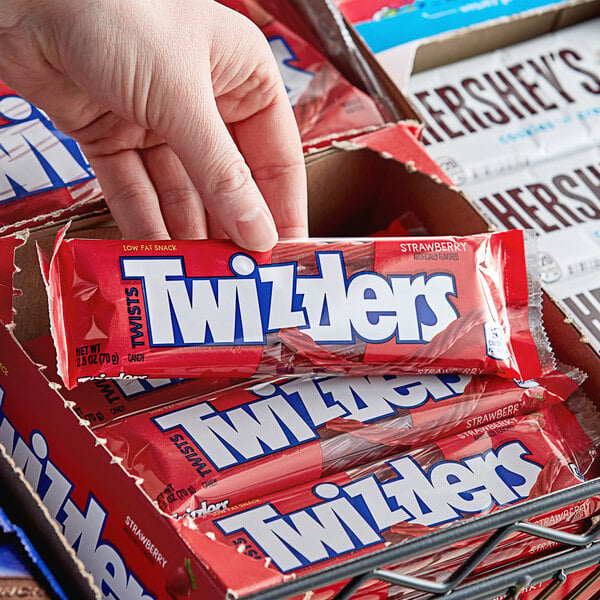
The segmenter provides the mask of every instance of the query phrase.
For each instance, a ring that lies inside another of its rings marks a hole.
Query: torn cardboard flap
[[[21,294],[21,290],[16,289],[13,281],[15,276],[21,270],[15,263],[15,253],[18,248],[27,242],[27,235],[23,233],[17,235],[11,235],[0,238],[0,321],[9,327],[13,322],[13,310],[14,296]]]

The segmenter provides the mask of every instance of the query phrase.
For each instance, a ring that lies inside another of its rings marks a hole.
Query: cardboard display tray
[[[600,493],[599,481],[517,506],[372,554],[293,581],[274,572],[266,588],[255,579],[255,563],[239,552],[227,551],[207,537],[193,552],[178,535],[172,519],[158,509],[105,446],[103,438],[96,436],[60,393],[60,389],[45,378],[43,368],[33,363],[20,344],[48,332],[45,299],[37,264],[36,243],[47,250],[53,245],[56,226],[31,231],[28,239],[16,250],[14,284],[22,292],[14,298],[14,325],[0,330],[0,386],[4,392],[0,408],[0,442],[45,506],[46,516],[57,525],[62,539],[85,565],[85,570],[74,569],[84,590],[77,597],[94,597],[100,589],[104,597],[145,599],[182,597],[209,600],[244,598],[256,600],[282,599],[366,573],[409,555],[484,531],[492,531],[546,510],[549,505],[565,506],[576,498]],[[367,136],[341,148],[323,152],[308,159],[311,234],[315,236],[362,236],[385,226],[405,210],[413,211],[432,234],[461,235],[486,231],[489,227],[459,192],[443,182],[445,178],[419,146],[410,127],[400,126],[385,133],[393,138],[384,154],[378,151],[378,137]],[[559,358],[591,373],[584,390],[594,399],[600,398],[600,361],[558,310],[546,299],[546,322]],[[567,573],[600,561],[600,550],[593,533],[566,557],[555,556]],[[119,237],[108,216],[78,219],[71,227],[69,236]],[[485,588],[454,590],[460,598],[486,597],[500,585],[505,589],[519,579],[503,580]],[[557,563],[532,564],[531,584],[551,579]],[[87,571],[93,576],[95,588],[87,578]],[[0,285],[0,294],[7,290]]]

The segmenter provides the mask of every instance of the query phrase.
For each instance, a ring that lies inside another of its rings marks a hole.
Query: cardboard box
[[[334,0],[346,20],[353,28],[365,48],[371,53],[400,89],[405,89],[412,73],[430,69],[502,47],[508,46],[590,18],[598,13],[600,6],[599,0],[501,0],[483,0],[474,2],[465,0],[427,0],[420,2],[390,2],[382,0]],[[324,9],[320,6],[313,14]]]
[[[580,167],[593,166],[593,155],[600,139],[598,96],[595,87],[598,76],[596,21],[591,20],[600,15],[600,1],[590,0],[517,2],[442,0],[390,3],[383,0],[335,0],[343,12],[361,25],[357,29],[369,32],[370,40],[377,40],[377,27],[383,34],[403,21],[421,23],[417,29],[443,30],[444,24],[425,22],[434,16],[452,21],[461,7],[473,22],[468,27],[451,30],[429,38],[373,53],[365,52],[402,87],[414,72],[432,69],[411,79],[412,101],[424,118],[423,140],[429,150],[452,180],[463,187],[478,209],[488,217],[491,213],[478,201],[480,197],[509,191],[519,193],[511,179],[521,182],[529,178],[532,184],[546,183],[529,174],[531,165],[577,153],[582,157]],[[597,283],[582,274],[599,263],[593,214],[588,225],[547,239],[547,246],[577,246],[580,239],[589,240],[587,251],[559,261],[554,251],[546,252],[547,272],[580,270],[576,287],[573,279],[562,279],[547,289],[577,323],[581,334],[600,352],[600,297]],[[296,1],[312,7],[307,12],[317,30],[320,13],[335,13],[332,3]],[[560,48],[544,47],[540,35],[566,30]],[[515,200],[529,217],[538,211],[537,203],[521,197]],[[397,11],[396,16],[374,22],[368,12],[375,6],[388,13]],[[526,105],[504,106],[500,97],[503,93],[517,103],[520,96]],[[575,59],[574,70],[557,56],[562,50]],[[543,202],[563,201],[545,186]],[[503,18],[475,21],[487,13],[504,13]],[[519,48],[506,47],[526,41],[528,54],[518,55]],[[396,34],[417,38],[418,33],[409,28]],[[536,226],[535,216],[527,224],[543,232],[546,225]],[[588,76],[594,84],[584,87],[580,78]],[[474,56],[468,64],[447,64]],[[569,38],[566,28],[581,23]],[[485,180],[492,177],[498,178],[498,186]],[[407,67],[401,72],[393,72],[396,66]],[[560,80],[561,91],[551,87]],[[582,90],[576,99],[568,94]],[[579,32],[588,30],[587,39]],[[591,215],[598,207],[591,204]],[[559,69],[558,78],[549,83]],[[543,208],[538,216],[545,219]],[[572,155],[566,162],[573,165]],[[496,95],[494,85],[501,89]],[[527,226],[523,222],[512,226]],[[515,12],[517,8],[530,10]]]
[[[42,500],[49,516],[57,522],[64,537],[89,570],[105,596],[126,599],[161,598],[194,598],[212,600],[243,597],[258,591],[255,561],[236,551],[217,546],[211,538],[203,539],[195,554],[177,535],[173,520],[159,511],[142,491],[137,480],[129,475],[67,402],[22,349],[20,343],[47,332],[45,297],[38,272],[35,241],[48,251],[54,240],[55,228],[43,228],[32,232],[30,237],[16,252],[16,265],[22,270],[15,274],[15,285],[24,292],[14,300],[17,311],[13,332],[0,329],[0,386],[4,393],[0,405],[0,441]],[[383,131],[389,140],[373,135],[364,136],[341,150],[329,150],[308,159],[311,233],[315,236],[361,235],[383,228],[403,211],[412,210],[432,233],[467,234],[485,231],[488,226],[460,194],[442,182],[445,177],[422,151],[408,126]],[[548,324],[560,358],[592,372],[585,389],[596,398],[600,398],[600,371],[597,360],[555,308],[547,307]],[[78,220],[70,230],[70,235],[118,236],[107,218],[92,217]],[[271,571],[270,587],[283,583],[286,577]],[[386,148],[387,155],[378,151],[380,144]]]

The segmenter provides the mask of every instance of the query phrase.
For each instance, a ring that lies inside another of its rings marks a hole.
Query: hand
[[[273,57],[264,36],[247,18],[211,0],[3,0],[0,6],[0,79],[46,112],[60,130],[77,140],[97,175],[108,204],[125,238],[150,239],[220,237],[225,235],[249,250],[268,250],[280,237],[301,237],[307,235],[305,167],[297,127]]]

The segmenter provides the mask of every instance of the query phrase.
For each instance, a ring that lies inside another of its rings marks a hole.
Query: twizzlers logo
[[[33,431],[28,442],[19,432],[4,412],[5,390],[0,386],[0,442],[22,471],[34,490],[38,493],[50,516],[57,521],[69,544],[74,548],[77,555],[83,562],[104,594],[103,598],[118,598],[122,600],[155,600],[153,596],[146,590],[141,582],[128,567],[120,551],[106,539],[104,531],[109,515],[94,495],[88,494],[84,510],[73,498],[82,492],[76,486],[51,459],[51,450],[45,437],[40,431]]]
[[[335,251],[316,251],[317,275],[298,276],[296,263],[258,265],[253,258],[243,253],[234,254],[228,263],[232,276],[199,278],[187,276],[183,257],[121,257],[121,273],[124,280],[141,281],[142,293],[135,287],[124,290],[137,320],[141,318],[138,306],[143,297],[150,346],[222,345],[264,345],[266,334],[288,328],[298,328],[319,344],[350,344],[360,340],[372,343],[380,343],[395,339],[396,343],[427,343],[460,316],[451,299],[458,297],[454,275],[448,273],[388,275],[365,271],[347,277],[343,254]],[[141,345],[139,326],[131,345]]]
[[[150,418],[162,432],[181,430],[214,466],[219,471],[318,439],[320,435],[318,430],[328,422],[338,418],[365,423],[371,423],[397,415],[397,411],[415,409],[429,402],[449,401],[463,394],[471,376],[453,375],[417,376],[324,377],[312,379],[291,380],[279,385],[268,383],[257,384],[250,390],[249,401],[235,407],[220,411],[208,401],[200,402]]]
[[[399,523],[416,524],[431,527],[490,510],[494,506],[503,506],[527,498],[543,466],[532,461],[527,447],[521,441],[510,441],[495,449],[457,461],[442,461],[425,470],[412,456],[408,455],[387,462],[396,476],[382,483],[373,474],[341,486],[331,482],[319,483],[311,490],[318,503],[285,515],[270,503],[261,504],[244,511],[215,520],[215,524],[227,535],[244,531],[282,572],[288,572],[383,542],[382,533]]]

